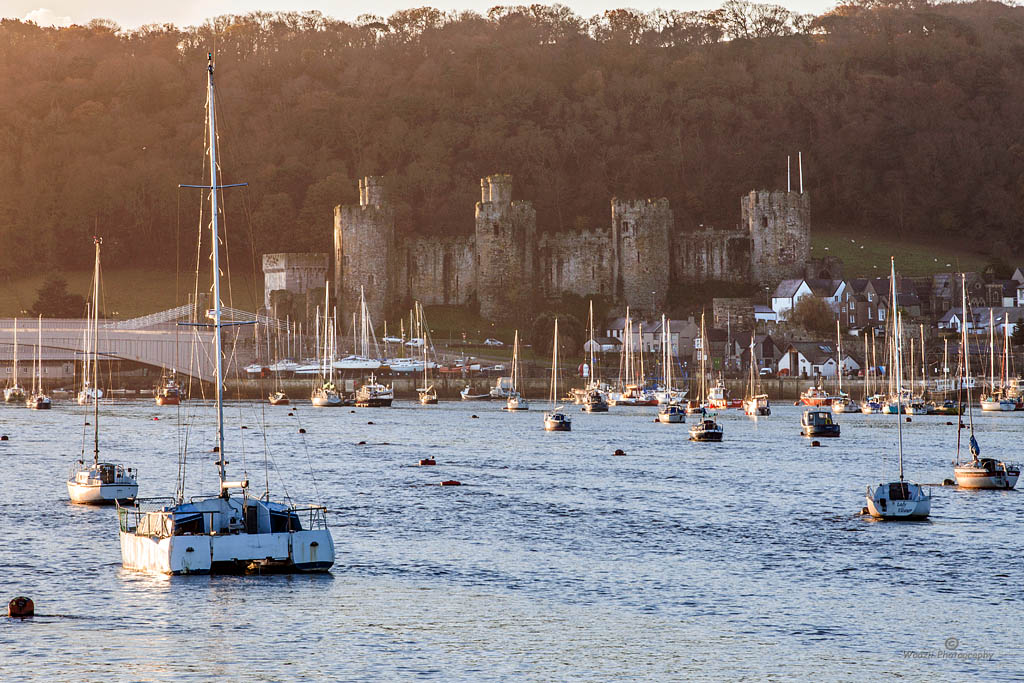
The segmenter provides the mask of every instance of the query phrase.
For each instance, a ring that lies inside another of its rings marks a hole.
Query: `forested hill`
[[[784,188],[786,156],[802,149],[815,222],[926,240],[944,236],[994,241],[999,250],[1024,248],[1024,9],[988,2],[934,5],[910,2],[843,5],[820,17],[798,16],[779,7],[735,2],[704,12],[613,10],[588,20],[560,6],[497,7],[484,16],[417,9],[345,23],[313,13],[224,16],[199,27],[150,26],[128,32],[104,21],[54,30],[11,20],[0,23],[0,245],[8,272],[88,265],[94,231],[105,236],[105,263],[171,264],[177,243],[183,255],[193,253],[200,197],[176,184],[201,182],[206,52],[216,51],[224,181],[251,183],[227,194],[231,248],[240,263],[265,250],[329,250],[334,204],[356,201],[356,178],[369,174],[385,174],[400,205],[400,231],[469,234],[481,176],[502,170],[516,175],[515,196],[534,201],[543,231],[607,226],[610,197],[668,196],[681,229],[737,224],[740,194],[753,188]]]

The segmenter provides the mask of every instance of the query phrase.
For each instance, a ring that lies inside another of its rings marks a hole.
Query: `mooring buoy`
[[[615,456],[624,456],[627,454],[621,449],[616,449],[613,454]]]
[[[369,425],[373,425],[376,424],[372,421],[368,421],[367,424]]]
[[[814,447],[818,447],[821,445],[819,440],[814,440],[811,442],[811,446]]]
[[[8,435],[4,435],[0,436],[0,441],[8,441],[9,439]]]
[[[303,428],[299,428],[297,433],[304,434],[306,433],[306,430]]]
[[[18,618],[32,617],[34,614],[34,602],[29,598],[22,596],[13,598],[9,603],[8,610],[8,616]]]
[[[366,445],[367,442],[365,441],[360,441],[356,444],[359,445]]]
[[[454,480],[446,480],[441,482],[440,486],[460,486],[461,482]]]
[[[419,466],[431,466],[436,465],[436,460],[429,458],[425,458],[418,461]]]

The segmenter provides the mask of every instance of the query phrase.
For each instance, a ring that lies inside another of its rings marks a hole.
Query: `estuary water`
[[[338,558],[329,575],[260,577],[154,577],[121,570],[116,511],[70,505],[64,485],[71,463],[93,448],[83,409],[61,400],[50,413],[0,406],[0,514],[0,598],[33,597],[38,617],[27,620],[0,619],[0,680],[500,680],[747,680],[805,678],[832,680],[1020,680],[1023,675],[1021,493],[935,488],[931,519],[921,523],[876,523],[860,516],[866,486],[889,480],[896,472],[896,417],[841,414],[842,436],[816,447],[799,435],[799,407],[775,405],[772,416],[755,420],[735,410],[724,412],[725,440],[720,444],[689,443],[686,425],[656,424],[654,408],[613,408],[609,414],[585,415],[572,406],[573,432],[544,433],[540,403],[527,413],[504,413],[499,403],[447,403],[426,407],[400,400],[390,409],[314,409],[305,402],[289,408],[236,403],[227,406],[229,477],[247,472],[253,489],[327,505]],[[173,495],[181,440],[188,438],[187,495],[215,492],[213,408],[194,402],[179,409],[129,401],[101,405],[101,457],[139,468],[141,497]],[[937,484],[952,476],[957,418],[928,416],[903,425],[905,469],[911,480]],[[985,454],[1019,460],[1024,414],[976,415],[977,434]],[[437,467],[415,466],[429,456]]]

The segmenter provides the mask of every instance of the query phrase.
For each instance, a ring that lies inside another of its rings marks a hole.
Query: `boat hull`
[[[805,426],[802,428],[804,437],[825,437],[838,438],[840,435],[840,427],[837,423],[832,425]]]
[[[674,413],[659,413],[658,418],[658,422],[665,424],[676,424],[685,423],[685,414],[681,411]]]
[[[903,483],[909,493],[905,495],[897,495],[896,500],[890,497],[890,487],[899,486],[901,482],[896,482],[889,484],[881,484],[873,490],[869,488],[866,498],[868,511],[872,518],[890,520],[921,520],[926,518],[930,515],[931,496],[924,494],[923,488],[919,484]]]
[[[66,483],[71,503],[90,505],[113,505],[117,503],[124,503],[134,500],[138,493],[138,483],[129,484],[125,483],[115,484],[81,484],[70,481]]]
[[[357,399],[355,403],[355,407],[391,407],[394,398],[367,398],[365,399]]]
[[[343,405],[343,402],[340,396],[333,395],[331,396],[315,396],[311,397],[311,404],[315,407],[339,407]]]
[[[166,406],[179,405],[181,400],[178,397],[170,396],[157,396],[155,400],[157,406]]]
[[[123,567],[128,570],[156,574],[227,574],[327,572],[334,563],[334,543],[330,532],[327,528],[302,531],[250,534],[155,536],[140,536],[130,532],[120,531],[120,541]]]
[[[590,413],[605,412],[609,412],[609,406],[607,402],[603,403],[584,403],[582,407],[583,411]]]
[[[708,431],[692,432],[691,430],[690,437],[690,441],[703,442],[721,442],[723,437],[723,432],[719,431]]]
[[[1015,411],[1017,407],[1016,402],[1008,400],[997,400],[993,401],[981,401],[980,403],[982,411],[989,412],[1008,412]]]
[[[954,468],[955,481],[960,488],[971,489],[984,489],[1007,490],[1015,488],[1020,473],[1019,469],[1009,468],[1005,470],[988,470],[981,468],[969,466],[959,466]]]

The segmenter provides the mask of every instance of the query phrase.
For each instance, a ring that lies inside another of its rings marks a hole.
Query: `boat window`
[[[889,484],[889,498],[892,500],[910,500],[909,489],[909,485],[905,482],[898,482]]]
[[[289,512],[282,512],[270,511],[271,525],[271,533],[277,533],[291,531],[301,531],[302,527],[298,517],[295,513]]]
[[[192,515],[180,515],[175,518],[173,531],[174,535],[202,534],[205,532],[204,523],[204,515],[196,513]]]

